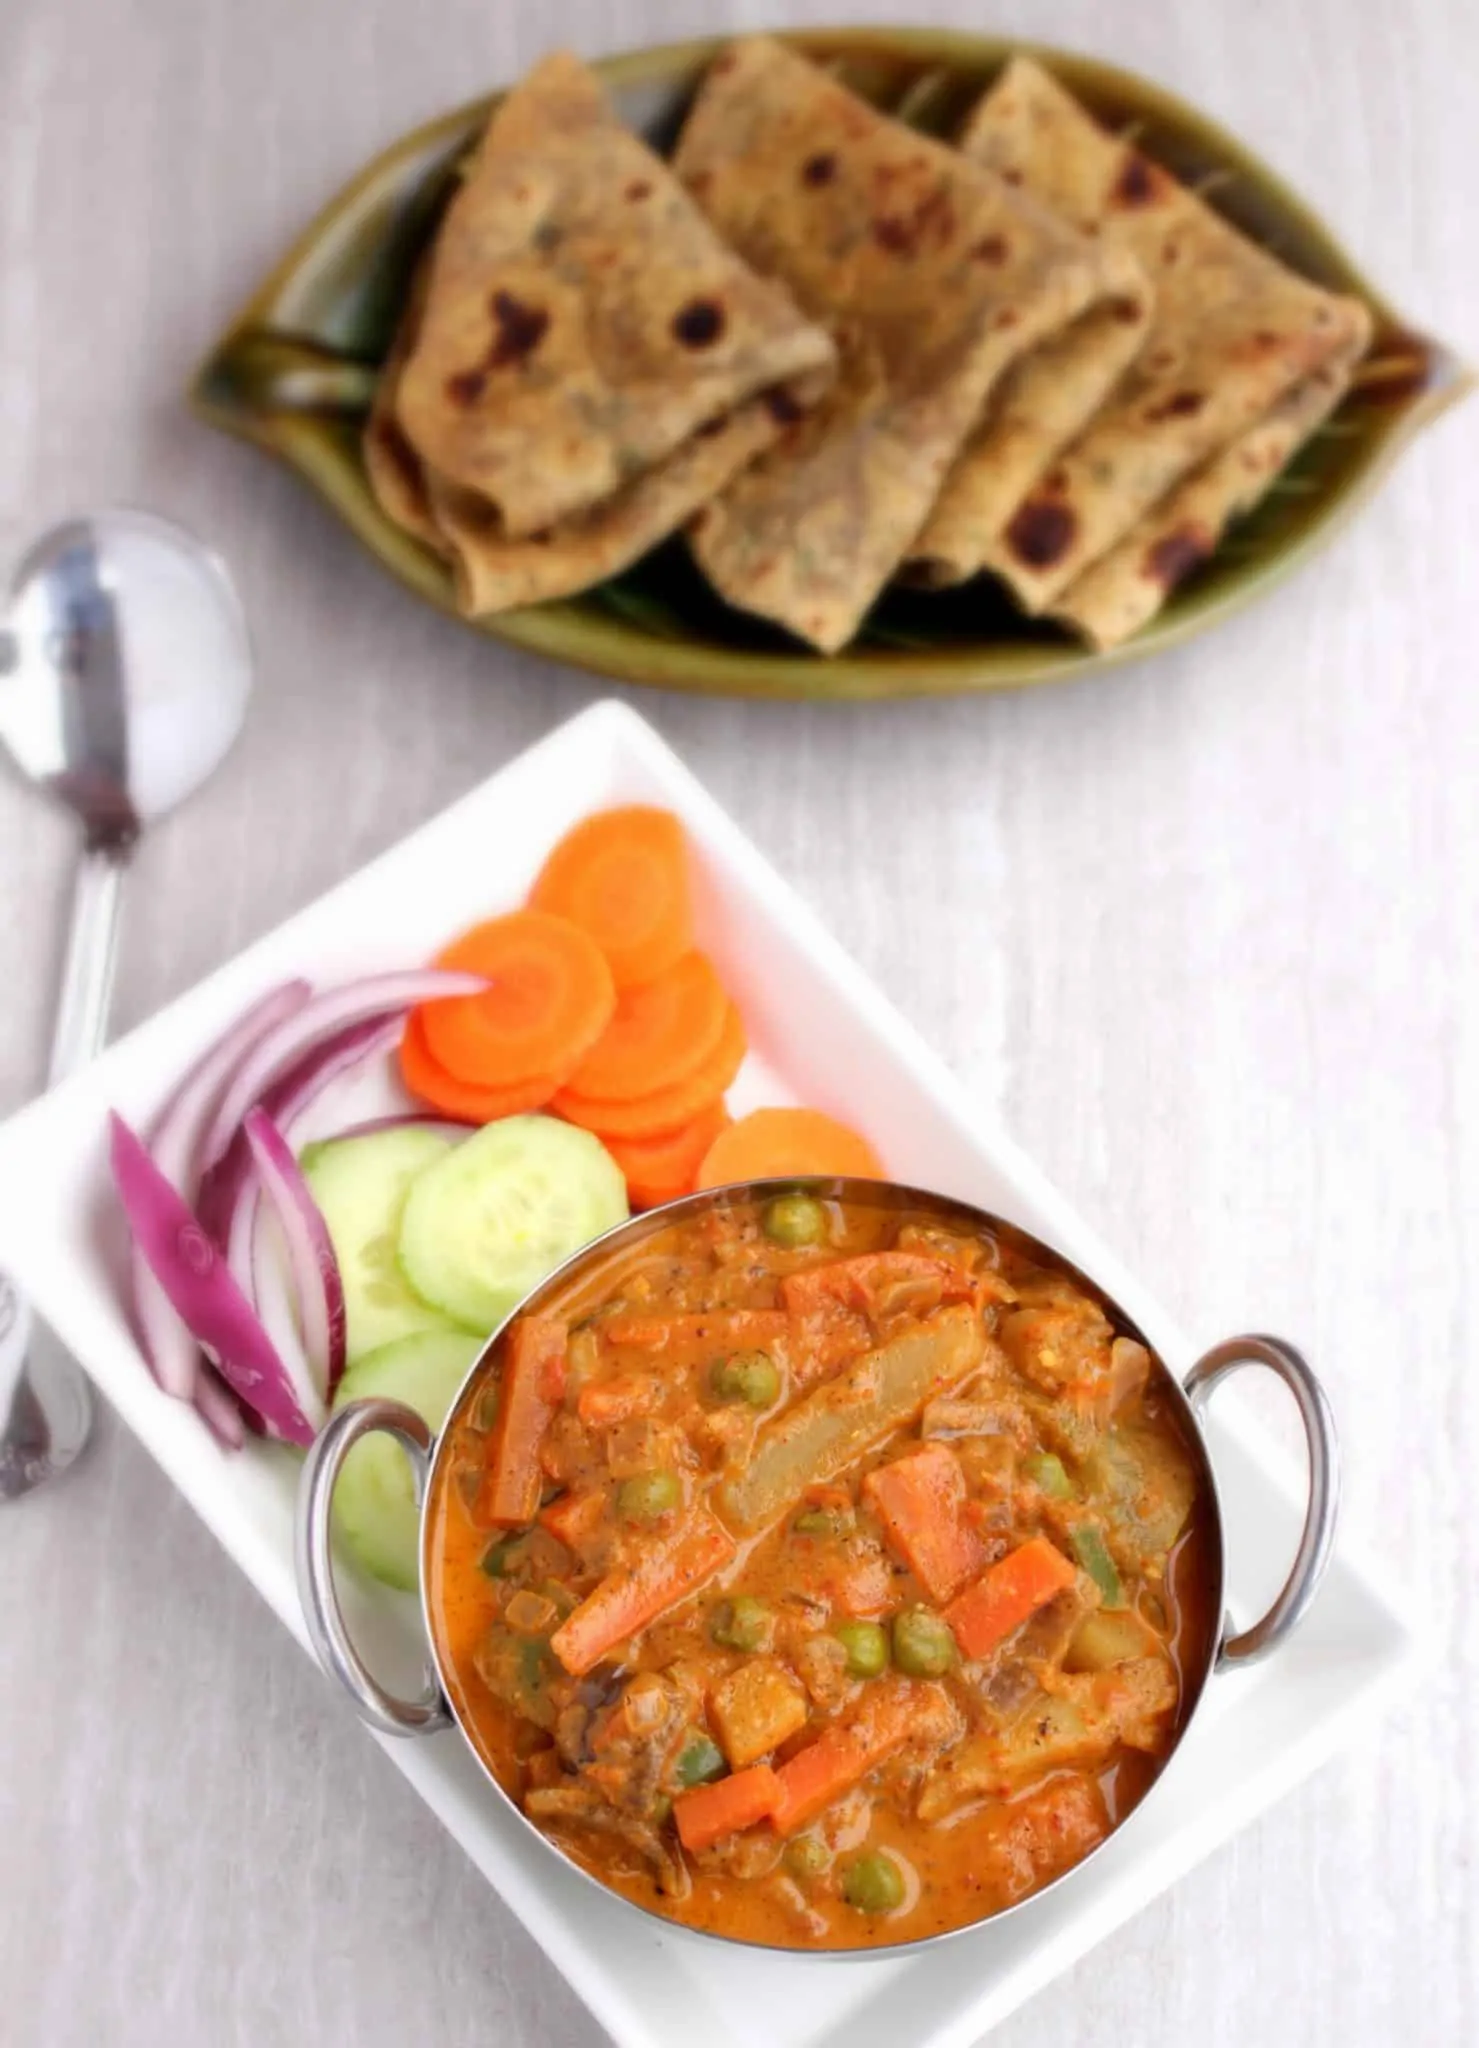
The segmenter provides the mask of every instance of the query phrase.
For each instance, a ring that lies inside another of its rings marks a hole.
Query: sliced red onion
[[[216,1108],[201,1147],[201,1167],[207,1172],[220,1162],[248,1109],[264,1099],[269,1086],[314,1048],[366,1020],[400,1013],[420,1003],[476,994],[488,986],[484,977],[428,969],[385,973],[325,990],[263,1037],[241,1063]]]
[[[259,1039],[308,1002],[312,988],[302,979],[285,983],[262,997],[195,1063],[169,1099],[152,1128],[150,1141],[154,1165],[189,1204],[197,1190],[199,1144],[204,1128],[231,1074]],[[222,1441],[242,1441],[242,1423],[227,1392],[216,1387],[202,1394],[199,1349],[135,1244],[129,1257],[133,1320],[146,1360],[162,1388],[177,1399],[196,1399],[205,1420]]]
[[[260,1105],[294,1148],[298,1141],[298,1125],[333,1081],[350,1076],[396,1045],[402,1028],[399,1017],[380,1017],[361,1022],[312,1049],[267,1089]],[[238,1130],[221,1159],[202,1181],[197,1207],[202,1221],[221,1247],[229,1249],[238,1210],[249,1189],[257,1185],[256,1173],[244,1133]],[[246,1286],[246,1266],[233,1266],[241,1283]]]
[[[246,1425],[239,1402],[212,1367],[200,1360],[194,1390],[194,1403],[203,1421],[224,1448],[234,1450],[245,1443]],[[198,1350],[192,1337],[192,1351]]]
[[[183,1198],[159,1170],[141,1140],[115,1112],[110,1117],[110,1156],[113,1176],[137,1246],[168,1299],[233,1391],[256,1411],[275,1435],[306,1448],[315,1434],[274,1346],[222,1257]]]
[[[260,1040],[306,1006],[313,994],[309,981],[299,978],[276,987],[253,1004],[199,1059],[173,1093],[148,1133],[148,1146],[155,1165],[188,1201],[206,1162],[200,1155],[206,1129],[232,1076]]]
[[[293,1284],[303,1345],[323,1400],[329,1404],[344,1368],[346,1352],[346,1310],[340,1270],[329,1233],[291,1148],[274,1122],[259,1107],[248,1112],[242,1126],[263,1190],[281,1228]],[[254,1246],[254,1271],[258,1269],[261,1246]],[[255,1205],[259,1216],[266,1212],[260,1201]]]
[[[330,1372],[313,1364],[289,1314],[275,1312],[278,1299],[274,1268],[280,1269],[262,1206],[262,1180],[244,1129],[237,1132],[226,1153],[202,1185],[198,1206],[199,1218],[224,1253],[234,1278],[264,1323],[305,1415],[320,1421],[331,1392],[330,1378],[337,1382],[343,1360]],[[261,1107],[291,1148],[296,1127],[331,1083],[351,1075],[389,1050],[399,1038],[402,1025],[398,1014],[365,1020],[312,1047],[268,1088]]]

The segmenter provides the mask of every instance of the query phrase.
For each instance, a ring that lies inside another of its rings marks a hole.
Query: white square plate
[[[420,963],[460,927],[521,899],[549,845],[584,812],[619,801],[657,801],[680,814],[698,854],[700,935],[740,1000],[754,1047],[737,1091],[742,1101],[804,1099],[862,1123],[897,1177],[962,1197],[1019,1222],[1092,1274],[1140,1324],[1175,1370],[1191,1363],[1186,1345],[1145,1289],[1122,1269],[1025,1157],[999,1133],[647,725],[626,707],[606,702],[572,720],[462,801],[135,1031],[86,1073],[0,1128],[0,1257],[298,1641],[307,1645],[294,1585],[291,1534],[296,1460],[280,1449],[223,1456],[192,1411],[158,1392],[139,1356],[114,1284],[117,1245],[103,1160],[107,1108],[144,1127],[184,1067],[264,988],[294,973],[322,982],[375,968]],[[1285,1650],[1251,1673],[1217,1677],[1164,1785],[1085,1871],[1024,1911],[914,1959],[836,1963],[734,1950],[644,1923],[545,1855],[500,1807],[456,1734],[384,1746],[623,2048],[661,2048],[702,2039],[712,2048],[843,2048],[864,2038],[932,2048],[974,2040],[1322,1761],[1403,1670],[1411,1646],[1391,1603],[1342,1547],[1311,1618]],[[1298,1534],[1298,1484],[1248,1431],[1214,1423],[1213,1444],[1227,1514],[1233,1605],[1250,1614],[1276,1584]],[[386,1595],[367,1619],[396,1666],[417,1662],[413,1603]]]

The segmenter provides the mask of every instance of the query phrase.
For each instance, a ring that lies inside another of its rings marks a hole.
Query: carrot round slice
[[[586,1096],[569,1087],[561,1088],[550,1106],[556,1113],[604,1138],[639,1138],[674,1132],[714,1106],[733,1082],[748,1049],[743,1024],[735,1005],[729,1004],[719,1045],[704,1063],[674,1085],[621,1103]]]
[[[409,1017],[400,1049],[400,1067],[406,1087],[414,1097],[454,1120],[480,1124],[545,1107],[559,1085],[557,1076],[542,1076],[501,1088],[480,1088],[456,1079],[436,1061],[427,1044],[423,1020],[414,1013]]]
[[[491,985],[479,994],[427,1003],[418,1010],[430,1054],[455,1078],[480,1088],[503,1088],[553,1073],[562,1082],[587,1054],[608,1026],[615,1008],[615,989],[609,967],[591,937],[568,920],[538,911],[519,911],[475,926],[438,955],[438,964],[483,974]]]
[[[634,1209],[651,1209],[693,1191],[699,1166],[717,1136],[731,1121],[727,1110],[720,1100],[674,1131],[647,1138],[608,1137],[607,1148],[627,1180],[629,1200]]]
[[[696,1184],[700,1188],[774,1177],[825,1176],[887,1177],[880,1159],[865,1137],[820,1111],[774,1106],[753,1111],[721,1132],[700,1165]]]
[[[654,806],[627,806],[597,812],[572,829],[551,852],[529,897],[532,907],[570,919],[590,935],[608,961],[618,987],[636,986],[672,968],[693,943],[687,853],[682,827],[674,814]]]
[[[652,981],[619,992],[613,1016],[601,1038],[573,1072],[567,1085],[578,1094],[603,1100],[628,1100],[675,1084],[703,1065],[717,1048],[725,1027],[728,998],[709,959],[693,950]]]

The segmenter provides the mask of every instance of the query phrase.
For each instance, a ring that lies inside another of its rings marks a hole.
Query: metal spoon
[[[190,796],[224,758],[240,730],[251,683],[250,653],[240,604],[222,562],[182,529],[147,513],[119,510],[73,519],[47,533],[20,564],[0,623],[0,740],[23,778],[75,813],[86,835],[76,882],[47,1083],[53,1087],[97,1054],[105,1039],[113,983],[121,877],[144,826]],[[74,1462],[90,1434],[93,1401],[83,1373],[0,1273],[0,1500],[18,1498]]]

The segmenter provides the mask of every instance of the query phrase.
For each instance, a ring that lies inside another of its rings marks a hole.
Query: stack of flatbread
[[[1102,372],[1092,395],[1101,396],[1148,313],[1148,295],[1136,261],[1087,237],[985,166],[877,112],[814,65],[767,37],[737,43],[714,63],[679,139],[674,168],[726,238],[755,268],[786,283],[805,312],[832,331],[842,363],[838,381],[813,412],[744,472],[692,525],[698,564],[729,602],[776,620],[825,652],[845,645],[904,559],[988,404],[1032,351],[1069,332],[1082,335]]]
[[[846,645],[892,579],[940,588],[991,571],[1028,613],[1049,613],[1100,647],[1137,632],[1338,402],[1371,335],[1367,309],[1299,278],[1126,140],[1111,135],[1031,59],[1011,63],[951,148],[887,117],[781,43],[760,36],[735,43],[711,65],[668,166],[617,121],[595,76],[570,55],[551,56],[498,106],[422,270],[381,381],[366,440],[366,466],[385,512],[452,561],[461,605],[474,615],[572,593],[613,575],[680,527],[717,592],[826,653]]]
[[[661,160],[617,120],[596,77],[572,55],[552,55],[498,106],[418,279],[378,391],[366,438],[367,472],[384,511],[452,561],[462,608],[477,615],[572,593],[618,572],[681,525],[773,441],[835,374],[835,347],[823,328],[801,315],[783,284],[761,278],[725,243]]]
[[[1093,237],[1137,260],[1155,296],[1149,325],[1124,375],[1080,432],[1069,438],[1035,401],[992,420],[958,465],[911,552],[925,579],[956,583],[986,567],[1004,579],[1028,612],[1051,612],[1098,646],[1115,645],[1145,624],[1179,580],[1214,551],[1231,519],[1247,511],[1345,392],[1371,337],[1371,317],[1362,303],[1313,286],[1256,245],[1132,144],[1109,134],[1035,62],[1019,57],[978,107],[960,139],[961,150]],[[1072,336],[1029,367],[1032,394],[1049,377],[1071,386],[1082,374],[1086,340]]]

